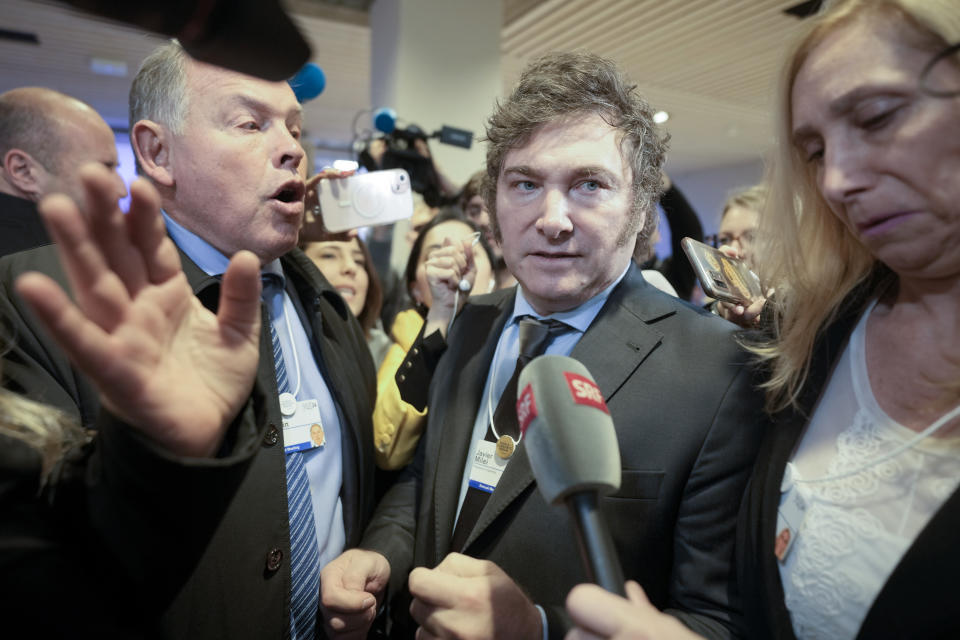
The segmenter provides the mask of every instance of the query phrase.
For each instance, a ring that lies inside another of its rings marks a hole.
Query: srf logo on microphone
[[[564,375],[568,384],[573,400],[575,403],[594,407],[601,410],[609,415],[609,411],[604,401],[601,391],[593,381],[581,375],[571,372],[564,371]]]
[[[524,434],[530,423],[533,419],[537,417],[537,409],[531,384],[528,383],[518,397],[516,408],[517,408],[517,419],[521,434]]]

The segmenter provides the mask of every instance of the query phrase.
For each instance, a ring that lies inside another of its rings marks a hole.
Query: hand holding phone
[[[317,182],[318,199],[324,227],[332,233],[367,226],[381,225],[412,217],[413,202],[409,176],[404,169],[391,169],[326,180]]]
[[[706,294],[715,299],[746,305],[764,295],[758,278],[742,260],[725,255],[713,247],[689,238],[683,238],[681,245],[695,271]]]

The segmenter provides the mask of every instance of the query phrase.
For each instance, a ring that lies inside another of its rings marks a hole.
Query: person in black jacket
[[[690,301],[698,279],[681,246],[682,238],[687,237],[703,242],[703,229],[696,212],[676,185],[663,172],[662,177],[664,189],[659,202],[669,225],[671,237],[671,255],[661,259],[656,255],[654,247],[660,238],[658,230],[651,239],[638,236],[634,250],[634,261],[644,270],[656,270],[663,274],[681,299]]]
[[[514,373],[538,352],[575,357],[597,377],[597,390],[612,418],[621,454],[621,490],[601,501],[625,575],[641,582],[652,600],[688,627],[715,639],[737,637],[741,618],[733,578],[736,511],[762,430],[760,401],[730,323],[653,288],[632,261],[634,238],[651,234],[666,143],[652,121],[652,110],[612,61],[584,53],[553,53],[529,64],[511,95],[489,118],[485,196],[507,263],[520,285],[467,300],[457,315],[429,386],[428,422],[411,464],[381,501],[358,549],[350,549],[324,569],[323,602],[329,626],[349,637],[362,635],[376,610],[375,600],[393,595],[394,638],[464,637],[506,639],[562,638],[571,625],[562,605],[568,590],[586,578],[568,512],[546,502],[537,488],[527,453],[530,443],[516,423]],[[458,283],[473,272],[464,250],[449,244],[432,255],[433,308],[446,307],[453,316],[464,299]],[[400,368],[404,376],[428,370],[412,364],[438,341],[425,329]],[[542,341],[530,344],[539,318]],[[569,379],[556,381],[576,396]]]
[[[17,278],[16,288],[54,340],[90,379],[102,399],[95,436],[88,436],[72,417],[7,390],[0,391],[0,614],[8,637],[142,637],[195,563],[241,483],[258,448],[259,438],[249,397],[259,357],[259,264],[250,252],[238,252],[225,275],[216,316],[197,302],[181,268],[175,247],[163,232],[156,193],[144,181],[134,185],[131,212],[124,216],[111,201],[112,178],[105,168],[90,164],[80,174],[96,205],[81,213],[68,198],[56,194],[41,205],[67,271],[76,304],[49,278],[33,272]],[[125,231],[112,237],[94,231],[105,223]],[[189,535],[184,535],[182,513],[190,512]]]
[[[36,204],[45,196],[52,193],[65,193],[78,202],[83,203],[84,193],[79,177],[79,167],[86,162],[97,162],[112,170],[118,166],[117,150],[113,134],[106,122],[88,105],[74,98],[50,89],[38,87],[22,87],[0,94],[0,215],[0,256],[48,244],[50,240],[36,210]],[[126,188],[118,173],[111,174],[110,197],[118,200],[126,195]]]
[[[320,565],[357,542],[374,506],[374,471],[371,416],[375,393],[375,370],[360,327],[341,297],[296,245],[304,213],[305,185],[298,169],[305,155],[299,141],[302,109],[288,84],[265,81],[191,60],[175,41],[160,47],[144,61],[131,87],[131,138],[140,172],[158,189],[165,226],[180,253],[183,272],[198,302],[215,309],[228,259],[243,249],[255,253],[264,280],[264,321],[260,336],[261,357],[251,395],[255,428],[249,435],[255,452],[246,476],[217,522],[202,553],[162,607],[162,616],[151,632],[162,637],[313,637],[317,627]],[[5,373],[31,398],[51,403],[77,418],[84,427],[94,426],[101,405],[89,379],[75,370],[34,321],[30,311],[12,289],[13,278],[28,269],[42,270],[64,283],[66,274],[49,246],[5,257],[0,263],[0,300],[17,330],[17,341],[4,360]],[[183,539],[190,539],[193,519],[209,515],[192,511],[187,500],[177,517],[184,525]],[[320,424],[325,436],[318,445],[309,437],[314,424]],[[195,482],[194,491],[214,490],[217,480]],[[117,234],[114,224],[98,224],[96,233]],[[238,444],[228,436],[227,450]]]

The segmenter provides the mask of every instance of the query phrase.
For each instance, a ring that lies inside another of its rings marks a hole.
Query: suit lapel
[[[659,344],[663,337],[661,333],[647,324],[674,313],[643,279],[639,270],[632,265],[623,281],[611,294],[605,305],[573,350],[571,356],[584,364],[594,377],[605,399],[609,401],[654,348]],[[479,516],[478,520],[465,545],[466,550],[495,521],[498,516],[535,481],[525,450],[525,441],[522,441],[504,472],[495,490]]]
[[[430,422],[441,430],[433,487],[435,530],[434,563],[440,562],[450,549],[464,466],[470,455],[468,451],[477,414],[484,402],[483,391],[496,347],[512,306],[513,296],[506,296],[494,304],[477,307],[457,321],[450,342],[459,352],[447,354],[445,358],[450,365],[461,367],[460,371],[452,371],[447,367],[438,370],[438,374],[449,376],[451,380],[444,380],[441,386],[447,396],[431,402],[431,409],[441,406],[443,413],[438,412]]]
[[[663,334],[645,321],[638,311],[646,296],[635,290],[632,299],[625,301],[623,296],[610,300],[570,355],[584,364],[593,376],[608,402],[611,398],[650,353],[663,340]],[[650,314],[658,318],[663,315]],[[659,302],[653,298],[652,304]]]

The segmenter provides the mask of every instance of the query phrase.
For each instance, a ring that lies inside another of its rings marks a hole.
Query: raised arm
[[[177,250],[165,232],[156,191],[143,180],[132,185],[130,213],[124,214],[109,196],[109,173],[103,168],[89,165],[80,169],[89,205],[84,215],[65,195],[50,195],[39,208],[55,242],[73,293],[73,301],[51,277],[35,272],[19,276],[15,287],[59,345],[97,387],[103,406],[154,442],[175,455],[195,457],[211,456],[218,448],[226,429],[250,395],[259,355],[259,260],[249,251],[235,254],[223,279],[218,313],[214,315],[197,300],[181,269]]]

